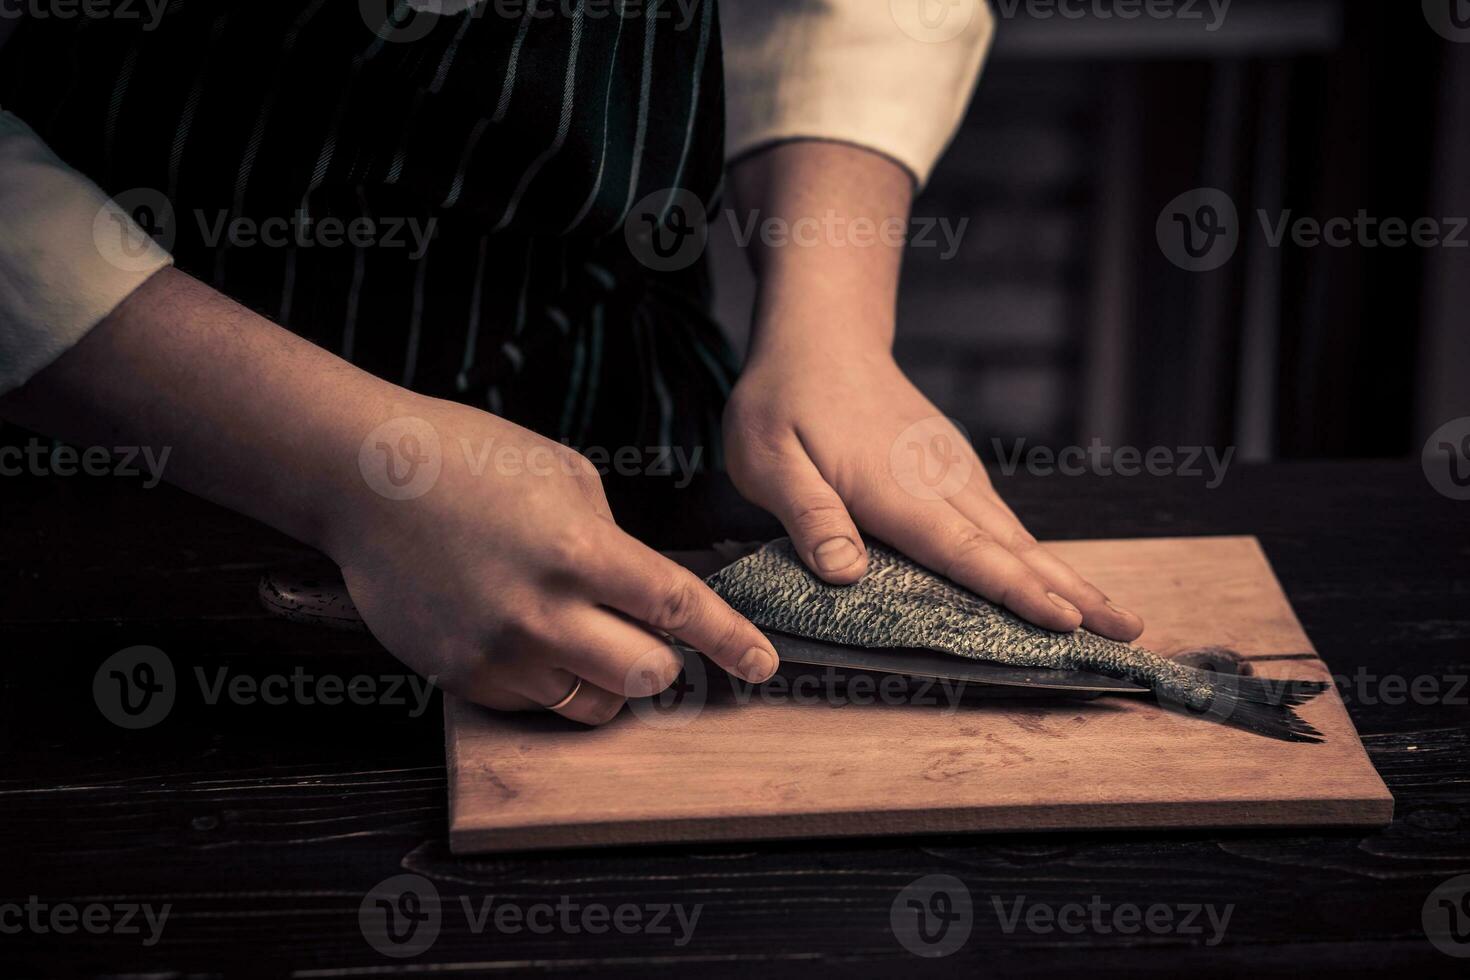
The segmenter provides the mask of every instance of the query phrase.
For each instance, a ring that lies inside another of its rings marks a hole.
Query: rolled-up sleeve
[[[81,339],[150,276],[171,263],[171,258],[94,184],[64,164],[25,123],[11,113],[0,111],[0,394],[19,387]]]
[[[849,142],[881,153],[904,165],[922,185],[961,121],[991,42],[995,21],[985,0],[759,0],[729,0],[721,6],[727,93],[727,155],[733,160],[769,143],[808,138]]]

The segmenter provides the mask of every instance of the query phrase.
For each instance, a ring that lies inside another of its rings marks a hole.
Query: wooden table
[[[1232,469],[1221,487],[1208,491],[1198,478],[1015,477],[1000,482],[1033,531],[1043,538],[1258,534],[1310,636],[1339,677],[1374,763],[1398,799],[1393,826],[1364,836],[1358,833],[1119,833],[962,836],[510,855],[470,861],[453,858],[447,849],[441,712],[437,698],[417,712],[411,690],[402,704],[309,703],[288,693],[283,705],[225,694],[209,702],[221,676],[245,685],[275,677],[331,699],[321,679],[400,675],[394,661],[352,635],[319,633],[262,618],[253,593],[261,569],[303,557],[303,549],[278,535],[164,487],[147,490],[126,478],[6,478],[0,482],[0,973],[514,971],[533,967],[577,973],[595,967],[632,975],[840,968],[855,975],[891,976],[908,970],[962,971],[973,976],[1062,972],[1465,975],[1470,960],[1451,958],[1427,941],[1420,915],[1435,887],[1470,870],[1470,505],[1437,496],[1414,463],[1286,464]],[[696,547],[726,536],[743,540],[778,533],[721,480],[682,489],[648,478],[610,481],[614,510],[631,530],[660,547]],[[913,955],[894,937],[889,916],[900,893],[917,878],[947,873],[960,881],[973,904],[970,938],[948,958],[925,960]],[[178,678],[178,694],[166,718],[129,731],[104,717],[92,683],[106,658],[136,644],[165,650]],[[366,895],[386,878],[411,872],[429,881],[441,900],[438,938],[411,959],[382,956],[366,939],[358,917]],[[590,907],[630,906],[648,923],[659,905],[702,906],[692,934],[626,932],[580,916]],[[126,905],[170,906],[169,915],[152,946],[142,913],[120,934],[95,925],[126,914]],[[1205,945],[1215,932],[1202,912],[1199,933],[1177,928],[1193,905],[1231,916],[1218,945]],[[496,930],[496,909],[508,905],[539,927]],[[1130,917],[1160,905],[1176,925],[1153,930]],[[1009,916],[1041,907],[1036,928],[1023,919],[1007,931]],[[56,932],[91,913],[96,931]]]

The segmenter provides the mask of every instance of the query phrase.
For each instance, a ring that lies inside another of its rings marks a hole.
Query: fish
[[[1282,741],[1321,743],[1323,735],[1293,710],[1327,689],[1327,683],[1216,673],[1175,662],[1144,648],[1115,641],[1082,628],[1063,634],[1033,624],[930,571],[881,543],[869,542],[868,572],[856,583],[843,586],[826,583],[805,567],[789,538],[777,538],[707,577],[711,589],[759,628],[804,638],[863,648],[922,649],[1020,667],[1092,671],[1149,688],[1162,706],[1191,713]]]

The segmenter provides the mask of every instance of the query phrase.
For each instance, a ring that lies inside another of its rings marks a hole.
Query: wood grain
[[[866,688],[812,686],[821,672],[787,669],[783,677],[806,676],[811,695],[799,704],[779,681],[758,691],[698,664],[682,704],[657,714],[641,705],[605,728],[590,732],[550,716],[502,716],[447,698],[446,737],[450,787],[450,846],[459,853],[663,842],[948,832],[1120,828],[1375,826],[1390,823],[1394,801],[1370,763],[1335,689],[1301,710],[1327,736],[1324,744],[1287,744],[1160,708],[1150,699],[1114,698],[1068,704],[952,702],[941,688],[926,692],[937,703],[859,703]],[[1329,681],[1254,537],[1058,542],[1055,550],[1123,605],[1138,610],[1150,625],[1140,643],[1167,655],[1219,645],[1240,652],[1256,675]]]

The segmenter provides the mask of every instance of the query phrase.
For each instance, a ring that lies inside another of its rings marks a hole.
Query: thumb
[[[803,451],[787,451],[771,459],[755,479],[746,481],[753,492],[747,494],[753,501],[769,510],[781,521],[803,561],[817,575],[829,583],[843,585],[854,583],[867,571],[867,554],[861,537],[842,500]]]

